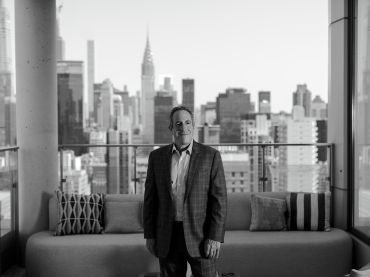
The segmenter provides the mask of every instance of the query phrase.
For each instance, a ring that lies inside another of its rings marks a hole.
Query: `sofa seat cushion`
[[[294,277],[298,276],[303,277],[333,277],[342,276],[350,271],[351,266],[352,248],[352,241],[350,235],[342,230],[333,228],[331,232],[301,231],[273,231],[263,232],[235,231],[226,231],[225,236],[225,242],[222,246],[221,251],[220,268],[222,272],[232,272],[236,270],[243,276],[264,277],[275,276]]]
[[[137,276],[143,272],[154,272],[159,270],[157,259],[148,252],[145,245],[145,240],[142,233],[134,234],[103,234],[75,235],[55,237],[51,231],[42,231],[31,236],[27,242],[26,255],[26,260],[27,276],[36,277],[88,276],[96,277]]]

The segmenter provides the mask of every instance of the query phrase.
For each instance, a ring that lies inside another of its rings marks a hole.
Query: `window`
[[[354,38],[354,54],[355,59],[354,64],[354,95],[353,99],[354,115],[353,126],[352,126],[354,137],[353,146],[354,144],[353,191],[353,223],[355,230],[370,238],[370,143],[370,50],[370,0],[357,0],[355,5]]]

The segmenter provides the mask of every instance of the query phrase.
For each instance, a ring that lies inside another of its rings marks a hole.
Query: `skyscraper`
[[[154,143],[154,108],[155,86],[155,73],[152,52],[150,46],[149,37],[147,37],[146,45],[144,53],[141,71],[141,84],[142,100],[141,105],[142,121],[143,139],[144,143]]]
[[[194,114],[194,79],[183,79],[182,82],[182,105],[186,107]]]
[[[56,55],[56,59],[57,61],[61,60],[65,60],[65,42],[61,35],[60,30],[60,17],[63,6],[61,5],[58,6],[57,15],[57,36]]]
[[[58,144],[80,144],[88,142],[84,137],[83,128],[83,61],[57,61],[57,82],[58,104]],[[81,149],[75,149],[76,155],[81,154],[83,150]]]
[[[258,96],[258,109],[259,113],[271,113],[271,92],[269,91],[259,91]]]
[[[13,72],[11,48],[10,23],[10,19],[8,11],[4,5],[3,1],[0,1],[0,145],[6,145],[15,144],[15,96],[12,83],[13,83]]]
[[[103,81],[101,88],[101,104],[100,108],[98,112],[98,126],[100,130],[106,131],[113,127],[114,123],[114,107],[113,90],[114,90],[112,82],[108,79],[107,79]]]
[[[294,92],[293,93],[293,106],[302,106],[304,109],[304,113],[305,117],[310,117],[311,115],[311,92],[307,89],[307,85],[305,84],[299,85],[298,83],[297,88],[298,89]]]
[[[164,82],[162,86],[160,86],[160,91],[166,92],[171,96],[173,97],[173,106],[177,106],[178,104],[177,96],[177,92],[174,88],[172,84],[172,78],[168,76],[165,76],[164,78]]]
[[[88,40],[87,43],[87,118],[89,119],[89,123],[93,118],[94,110],[94,93],[95,71],[95,66],[94,41],[92,40]]]
[[[225,93],[220,93],[216,100],[216,123],[220,125],[220,143],[241,143],[240,128],[241,115],[249,113],[251,111],[250,98],[250,94],[245,92],[247,91],[242,88],[228,88]]]
[[[312,102],[311,107],[311,116],[319,120],[322,119],[326,119],[328,118],[327,109],[327,104],[323,101],[319,95],[316,95]]]
[[[168,128],[169,122],[168,118],[169,112],[172,108],[173,102],[173,97],[167,92],[158,91],[156,96],[154,100],[154,109],[155,113],[154,128],[155,126],[154,141],[156,143],[162,143],[167,144],[172,142],[172,134]]]
[[[130,189],[131,179],[131,165],[130,167],[132,152],[131,148],[127,147],[110,147],[108,151],[108,185],[107,192],[115,194],[125,194],[129,193]],[[130,136],[130,132],[128,131],[109,130],[108,135],[108,144],[131,144]]]

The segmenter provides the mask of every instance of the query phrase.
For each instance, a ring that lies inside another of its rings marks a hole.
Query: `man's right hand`
[[[156,243],[155,239],[146,239],[146,246],[149,251],[152,255],[157,256],[156,245]]]

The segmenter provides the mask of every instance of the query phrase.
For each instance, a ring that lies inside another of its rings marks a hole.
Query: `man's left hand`
[[[208,238],[205,242],[204,247],[205,254],[207,258],[212,259],[218,259],[219,256],[221,243],[220,242],[209,239]]]

